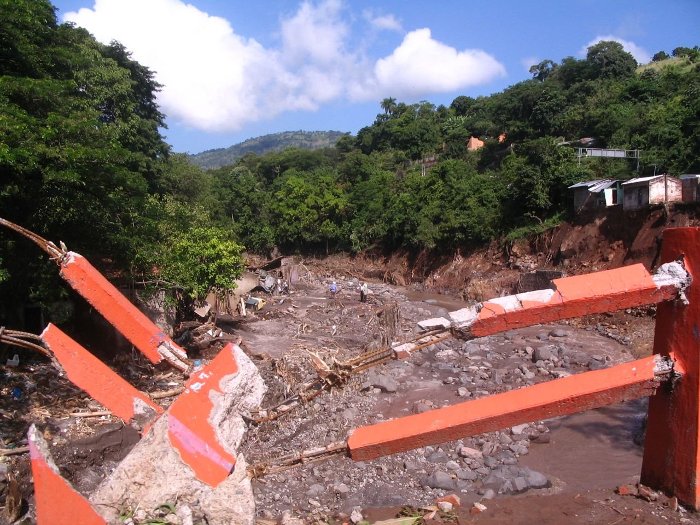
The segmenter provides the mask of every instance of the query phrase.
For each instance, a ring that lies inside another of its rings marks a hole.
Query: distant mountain
[[[195,164],[205,169],[211,169],[233,164],[240,158],[249,153],[254,153],[259,155],[292,147],[304,149],[317,149],[334,146],[338,139],[348,133],[336,131],[288,131],[284,132],[271,134],[249,139],[241,143],[229,147],[209,150],[190,156],[190,160]]]

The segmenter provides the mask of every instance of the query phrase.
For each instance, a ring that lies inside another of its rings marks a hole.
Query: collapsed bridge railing
[[[438,320],[432,332],[416,340],[391,346],[392,358],[403,358],[450,335],[470,339],[517,328],[584,315],[659,303],[654,344],[654,355],[603,370],[587,372],[414,415],[355,429],[346,442],[323,445],[250,467],[253,475],[343,453],[359,461],[558,415],[564,415],[640,397],[651,396],[641,481],[650,487],[668,492],[695,509],[700,508],[698,477],[700,470],[700,228],[677,228],[664,231],[661,259],[664,265],[652,276],[641,265],[553,280],[554,288],[486,301],[477,308],[453,312],[450,320]],[[40,337],[72,381],[124,420],[140,427],[149,440],[157,430],[166,432],[165,446],[172,448],[184,468],[205,485],[215,489],[225,484],[237,464],[235,454],[221,444],[218,426],[237,414],[234,407],[220,403],[243,385],[239,378],[245,356],[237,345],[227,345],[216,358],[190,377],[185,390],[166,411],[107,368],[90,361],[89,352],[51,325]],[[105,519],[59,475],[40,434],[33,427],[28,435],[34,475],[37,519],[39,524],[106,523]],[[138,325],[141,334],[152,334],[144,340],[155,361],[172,360],[160,347],[170,350],[170,341],[142,322],[142,314],[128,304],[119,304],[113,316],[112,304],[127,300],[120,295],[112,296],[111,284],[78,255],[51,245],[47,251],[61,263],[81,262],[78,270],[65,278],[88,298],[99,296],[100,311],[123,333]],[[179,369],[191,372],[183,352]],[[66,501],[74,511],[65,515]]]
[[[612,270],[553,280],[554,288],[493,299],[474,308],[451,312],[451,320],[439,319],[431,320],[436,328],[422,339],[394,345],[394,358],[406,358],[449,330],[455,336],[469,339],[546,322],[658,303],[653,355],[602,370],[587,372],[355,429],[345,444],[335,443],[279,458],[250,468],[255,476],[309,461],[315,461],[343,453],[359,462],[532,421],[570,414],[642,397],[651,397],[641,477],[642,483],[675,496],[682,502],[697,510],[700,505],[700,228],[675,228],[664,230],[661,257],[662,265],[653,276],[640,264]]]

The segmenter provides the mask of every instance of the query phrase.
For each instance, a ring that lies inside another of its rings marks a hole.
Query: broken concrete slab
[[[138,390],[118,375],[96,357],[85,349],[54,325],[50,323],[41,335],[42,340],[53,354],[58,362],[58,366],[66,375],[71,382],[86,392],[123,421],[141,428],[163,412],[162,408],[151,400],[146,394]]]
[[[451,322],[443,317],[438,317],[419,321],[417,324],[420,329],[427,331],[438,329],[445,329],[451,327]]]
[[[48,445],[41,434],[33,424],[28,431],[28,440],[31,460],[32,474],[34,481],[34,489],[37,523],[57,525],[73,525],[77,523],[88,525],[106,525],[105,521],[82,495],[75,490],[61,475],[48,449]]]
[[[467,307],[455,311],[449,312],[449,316],[453,323],[458,324],[464,324],[472,321],[477,318],[478,313],[478,309],[475,307]]]
[[[246,428],[242,415],[259,406],[265,391],[264,383],[256,367],[237,345],[228,345],[222,351],[222,361],[228,359],[227,351],[234,357],[237,367],[229,374],[218,376],[206,367],[192,378],[188,386],[189,393],[181,404],[171,409],[155,423],[146,435],[89,498],[106,520],[115,520],[118,516],[117,509],[156,508],[164,502],[186,505],[210,524],[254,524],[254,499],[244,457],[235,455]],[[214,380],[215,385],[205,385],[207,380]],[[173,427],[176,431],[173,441]]]

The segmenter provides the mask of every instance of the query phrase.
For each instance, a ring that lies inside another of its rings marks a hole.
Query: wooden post
[[[700,489],[698,485],[700,470],[700,401],[700,228],[674,228],[663,231],[661,262],[668,262],[683,256],[685,260],[685,267],[694,279],[686,291],[687,305],[680,301],[662,303],[658,306],[654,343],[654,353],[673,357],[683,376],[669,388],[660,389],[650,398],[649,414],[641,477],[642,483],[675,496],[682,502],[696,509],[700,509]]]

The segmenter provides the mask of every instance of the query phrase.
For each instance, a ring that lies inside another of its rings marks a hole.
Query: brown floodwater
[[[564,491],[580,491],[603,487],[613,488],[622,484],[638,482],[641,467],[643,450],[634,440],[635,435],[640,433],[648,401],[644,399],[606,407],[548,421],[547,425],[550,429],[550,444],[531,444],[529,455],[520,457],[520,464],[541,472],[549,477],[555,477],[565,483]]]

